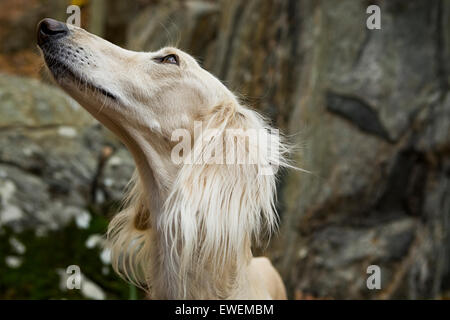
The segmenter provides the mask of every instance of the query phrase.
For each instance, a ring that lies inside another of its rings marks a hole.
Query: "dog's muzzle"
[[[40,47],[47,42],[52,41],[63,38],[69,34],[69,30],[65,23],[60,22],[56,20],[48,18],[45,18],[38,23],[37,32],[37,42]]]
[[[44,59],[48,68],[58,83],[62,80],[69,79],[76,83],[82,83],[84,87],[109,98],[113,100],[117,100],[116,96],[102,86],[83,77],[83,71],[87,66],[92,67],[96,67],[95,59],[92,54],[82,47],[73,39],[72,33],[65,23],[49,18],[45,18],[38,23],[37,30],[37,42],[42,51]]]

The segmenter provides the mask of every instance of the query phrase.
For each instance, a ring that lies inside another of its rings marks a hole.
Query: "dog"
[[[137,169],[130,182],[123,208],[111,221],[107,233],[107,241],[111,251],[112,264],[116,272],[127,280],[147,291],[149,299],[286,299],[286,291],[280,276],[266,257],[253,257],[251,248],[253,241],[266,241],[277,227],[278,219],[275,207],[276,181],[275,170],[270,174],[263,170],[289,166],[286,157],[288,149],[279,134],[256,112],[246,107],[216,78],[200,66],[192,56],[176,48],[167,47],[155,52],[134,52],[119,47],[78,27],[47,18],[38,23],[37,42],[46,66],[59,86],[82,105],[88,112],[117,136],[132,154]],[[225,146],[227,156],[233,152],[238,162],[222,163],[212,161]],[[241,139],[249,129],[261,135],[268,143],[255,143],[255,139]],[[180,131],[194,136],[183,141],[184,150],[172,134]],[[204,130],[215,133],[195,137],[195,132],[199,123]],[[174,149],[180,150],[178,157],[192,161],[173,161]]]

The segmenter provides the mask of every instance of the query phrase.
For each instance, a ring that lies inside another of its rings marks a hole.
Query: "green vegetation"
[[[137,299],[142,295],[136,288],[132,288],[115,274],[110,266],[105,266],[100,257],[101,249],[97,247],[91,248],[86,248],[86,240],[93,234],[102,234],[106,231],[107,221],[103,216],[93,215],[89,228],[80,230],[74,222],[60,230],[50,231],[44,236],[36,236],[34,231],[26,231],[19,233],[14,233],[10,228],[3,229],[0,235],[0,250],[2,254],[0,258],[0,299],[86,299],[78,289],[64,291],[60,289],[60,276],[56,269],[65,269],[70,265],[78,265],[85,276],[103,289],[107,299]],[[12,235],[26,246],[26,251],[23,255],[17,254],[12,247],[9,240]],[[16,268],[9,267],[4,260],[10,255],[23,257],[22,264]],[[101,271],[105,268],[109,270],[106,275]]]

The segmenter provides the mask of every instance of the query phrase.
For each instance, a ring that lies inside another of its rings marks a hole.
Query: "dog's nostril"
[[[46,19],[41,20],[38,25],[38,34],[37,36],[38,40],[38,44],[42,44],[45,41],[52,38],[57,36],[58,38],[64,36],[68,34],[69,30],[66,24],[53,19],[48,18],[44,18]]]
[[[53,19],[46,18],[41,21],[40,26],[40,31],[48,35],[53,35],[58,34],[65,33],[69,32],[67,26],[63,23]]]

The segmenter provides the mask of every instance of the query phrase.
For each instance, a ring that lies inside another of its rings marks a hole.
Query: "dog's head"
[[[194,58],[179,49],[168,47],[155,52],[137,52],[126,50],[75,26],[62,23],[52,19],[44,19],[39,23],[37,33],[38,44],[42,51],[46,64],[57,82],[84,107],[100,121],[117,133],[123,134],[140,127],[145,127],[169,138],[174,129],[191,127],[194,120],[208,113],[211,108],[221,104],[225,101],[233,101],[234,97],[228,89],[210,73],[200,67]],[[125,132],[116,132],[118,130],[125,130]]]

